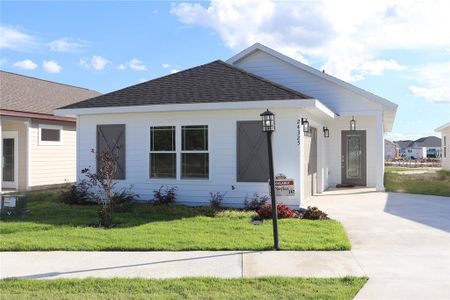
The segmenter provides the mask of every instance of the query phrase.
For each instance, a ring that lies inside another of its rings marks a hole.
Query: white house
[[[446,170],[450,170],[450,163],[449,148],[450,128],[450,122],[449,122],[435,129],[436,132],[440,132],[442,137],[441,141],[442,149],[441,164],[443,169]]]
[[[441,157],[441,151],[442,153],[441,144],[441,139],[435,136],[429,136],[427,137],[423,137],[414,141],[410,140],[398,141],[393,142],[398,145],[401,156],[410,159],[418,159],[430,157]]]
[[[96,158],[89,150],[116,151],[118,166],[116,176],[120,186],[132,186],[142,199],[152,199],[154,190],[165,184],[178,187],[178,201],[187,204],[206,204],[209,200],[209,192],[227,192],[224,204],[231,206],[241,206],[246,195],[268,194],[268,171],[266,138],[262,131],[260,113],[268,109],[275,113],[276,127],[273,137],[275,174],[283,174],[294,181],[294,190],[288,195],[276,197],[280,201],[295,208],[302,204],[305,198],[339,184],[375,187],[379,191],[383,191],[384,161],[384,133],[391,130],[397,109],[396,104],[308,66],[260,44],[255,44],[226,61],[216,61],[60,108],[56,111],[56,115],[77,117],[77,158],[78,180],[82,178],[80,170],[89,166],[96,168]],[[311,130],[303,133],[302,118],[309,123]],[[329,129],[329,138],[325,137],[325,128]],[[352,119],[355,127],[349,130]]]

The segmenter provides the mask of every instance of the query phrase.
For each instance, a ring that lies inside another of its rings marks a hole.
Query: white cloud
[[[146,71],[147,69],[147,68],[143,62],[135,58],[134,58],[130,60],[128,65],[129,65],[130,68],[136,71]]]
[[[96,70],[100,70],[104,69],[107,64],[110,63],[109,60],[106,59],[100,56],[92,56],[91,60],[91,64],[94,69]]]
[[[172,5],[171,13],[177,16],[181,23],[211,28],[217,32],[228,48],[239,51],[254,43],[259,42],[304,62],[311,60],[323,62],[322,67],[328,73],[346,80],[354,81],[362,79],[368,75],[380,75],[386,70],[404,70],[400,63],[382,55],[383,51],[396,49],[403,50],[446,48],[450,45],[450,35],[448,31],[450,20],[447,15],[450,10],[450,1],[446,0],[429,1],[425,0],[406,1],[402,0],[380,0],[374,1],[344,0],[340,1],[330,0],[305,1],[239,0],[219,1],[213,0],[207,5],[197,3],[176,3]]]
[[[46,72],[51,73],[60,73],[62,69],[62,68],[57,62],[53,61],[49,60],[51,61],[44,60],[43,63],[43,67]]]
[[[413,70],[414,78],[418,81],[418,85],[413,85],[409,87],[410,92],[415,96],[424,98],[433,103],[450,103],[450,61],[443,63],[426,65]]]
[[[84,41],[77,39],[66,37],[48,43],[48,45],[51,51],[60,52],[78,52],[82,50],[86,47],[88,43]]]
[[[37,46],[37,42],[36,38],[13,27],[9,26],[0,25],[0,49],[6,49],[18,51],[25,51],[23,52],[34,50]]]
[[[92,68],[96,70],[103,70],[107,65],[111,63],[109,60],[100,56],[95,55],[90,58],[88,58],[84,57],[79,59],[80,65],[81,65],[86,68]]]
[[[165,64],[160,65],[164,68],[170,68],[170,64],[165,63]]]
[[[126,68],[126,66],[124,64],[120,64],[120,66],[119,64],[117,68],[120,70],[125,70]]]
[[[176,68],[170,70],[171,75],[172,74],[176,73],[180,71],[179,69],[174,69]]]
[[[23,69],[30,70],[36,69],[37,65],[37,64],[33,62],[33,61],[29,59],[25,59],[25,60],[15,62],[13,65],[15,67]]]

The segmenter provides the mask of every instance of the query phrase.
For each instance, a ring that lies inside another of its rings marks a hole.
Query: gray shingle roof
[[[245,71],[219,60],[213,62],[162,77],[83,101],[63,107],[65,109],[122,106],[154,105],[159,104],[173,104],[219,102],[255,101],[268,100],[309,99],[313,98]]]
[[[0,71],[0,109],[24,112],[28,112],[54,115],[53,114],[54,109],[100,95],[101,94],[95,91],[73,86],[49,81],[8,72]]]
[[[393,142],[395,143],[401,148],[407,148],[412,147],[410,148],[433,147],[441,147],[441,139],[435,136],[429,136],[427,137],[423,137],[418,139],[414,141],[410,140],[400,141]]]
[[[419,139],[415,141],[414,142],[412,147],[441,147],[441,139],[435,136],[427,136],[429,137],[424,137]]]

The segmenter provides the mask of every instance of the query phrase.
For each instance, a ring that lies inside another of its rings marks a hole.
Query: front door
[[[17,189],[18,185],[18,146],[17,144],[18,136],[17,132],[2,132],[2,149],[3,147],[2,156],[2,187],[7,188],[12,188]]]
[[[366,186],[366,131],[362,130],[357,130],[353,131],[342,131],[341,146],[341,156],[342,184],[348,184],[362,186]]]

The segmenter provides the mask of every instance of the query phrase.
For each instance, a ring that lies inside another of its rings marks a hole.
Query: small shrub
[[[154,196],[154,204],[159,205],[165,205],[174,203],[176,199],[176,193],[177,187],[175,186],[170,187],[166,185],[167,186],[162,186],[157,190],[153,190]]]
[[[224,193],[217,192],[215,193],[210,192],[210,203],[211,207],[216,208],[220,208],[223,200],[226,194],[227,194],[226,192]]]
[[[257,211],[258,210],[265,206],[270,199],[269,196],[266,195],[261,197],[256,193],[254,193],[251,199],[248,198],[248,194],[245,198],[244,203],[244,208],[247,210]]]
[[[133,192],[132,191],[132,187],[128,188],[125,188],[119,191],[120,192],[115,192],[112,198],[113,208],[114,211],[122,211],[120,212],[129,211],[132,207],[133,205],[136,201],[139,196]]]
[[[327,214],[316,207],[314,207],[308,206],[308,207],[304,212],[302,217],[303,219],[318,220],[325,220],[329,219]]]
[[[294,218],[298,217],[298,214],[294,211],[289,208],[284,204],[283,203],[279,203],[278,205],[277,203],[277,211],[278,217],[279,219],[286,218]],[[267,219],[272,218],[272,204],[268,204],[257,210],[259,217],[263,219]]]
[[[94,202],[90,199],[88,191],[88,187],[85,181],[81,181],[81,182],[77,184],[73,184],[68,187],[68,189],[65,189],[59,198],[61,202],[70,205],[80,205],[93,204]]]

